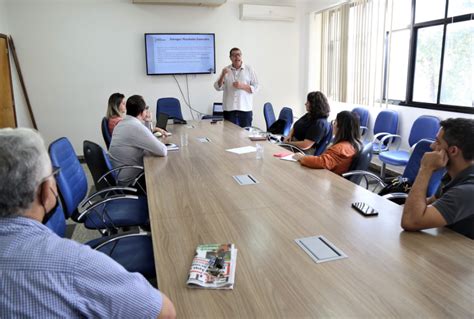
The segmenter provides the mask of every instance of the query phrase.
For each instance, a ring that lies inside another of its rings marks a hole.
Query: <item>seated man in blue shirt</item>
[[[171,301],[163,294],[151,286],[141,274],[128,272],[120,265],[106,255],[74,241],[60,238],[43,224],[57,205],[57,190],[50,161],[43,141],[39,134],[29,129],[0,129],[0,286],[2,291],[0,301],[0,318],[99,318],[176,318],[175,310]]]
[[[419,171],[405,204],[401,224],[405,230],[418,230],[436,227],[446,226],[474,240],[474,120],[465,118],[453,118],[445,120],[440,123],[441,127],[437,135],[436,140],[431,146],[434,152],[426,152],[422,159]],[[445,166],[450,179],[443,189],[440,197],[425,198],[429,181],[433,172]]]

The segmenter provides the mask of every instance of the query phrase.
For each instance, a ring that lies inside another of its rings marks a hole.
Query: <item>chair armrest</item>
[[[93,199],[97,198],[98,196],[102,197],[103,194],[107,194],[111,192],[115,194],[118,192],[122,192],[122,196],[126,196],[125,192],[137,193],[137,189],[136,188],[128,187],[115,186],[113,187],[109,187],[96,192],[91,195],[83,200],[78,206],[78,210],[81,209],[85,208],[86,205],[90,205],[93,204]],[[134,196],[136,195],[131,195]]]
[[[298,147],[291,144],[284,143],[281,143],[277,145],[285,148],[290,148],[291,151],[295,153],[297,152],[306,155],[306,154],[303,150]]]
[[[380,177],[373,173],[367,171],[359,170],[356,170],[345,173],[343,173],[342,176],[346,178],[347,177],[361,175],[363,176],[367,183],[368,185],[368,180],[369,178],[375,180],[382,188],[386,186],[386,185],[382,179]]]
[[[118,172],[117,174],[117,178],[119,176],[120,172],[124,169],[134,169],[143,171],[145,169],[141,166],[135,165],[124,165],[110,170],[101,176],[98,180],[98,182],[101,182],[103,180],[107,181],[106,178],[108,176],[113,173]],[[140,177],[142,174],[144,173],[140,173]],[[117,179],[114,177],[113,175],[114,179]]]
[[[110,202],[118,200],[129,199],[138,200],[138,196],[134,195],[131,195],[126,194],[122,195],[116,195],[110,196],[106,198],[93,203],[91,202],[89,203],[90,207],[85,207],[83,211],[78,215],[77,220],[80,223],[83,217],[94,211],[97,207],[107,203]]]
[[[133,232],[135,231],[108,236],[103,239],[96,242],[95,245],[91,246],[92,249],[97,250],[98,250],[104,246],[124,238],[137,237],[150,237],[151,233],[140,230],[139,232]]]
[[[125,165],[110,170],[98,179],[98,183],[100,183],[103,179],[110,186],[111,186],[106,177],[116,172],[118,172],[116,176],[112,175],[114,179],[116,184],[118,184],[118,178],[121,172],[125,169],[132,169],[139,170],[140,172],[132,181],[128,186],[131,186],[137,188],[139,187],[141,191],[145,194],[146,194],[146,192],[143,186],[138,183],[138,182],[142,177],[144,174],[144,168],[143,166],[133,165]]]
[[[386,142],[388,139],[387,147],[386,151],[390,150],[390,148],[394,141],[398,141],[399,142],[395,144],[395,150],[398,150],[400,147],[402,137],[400,135],[392,134],[385,134],[381,139],[379,143],[381,144],[385,144],[385,140]]]
[[[363,136],[367,133],[368,129],[368,127],[364,126],[360,126],[360,132],[361,136]]]
[[[378,133],[373,136],[373,140],[372,142],[376,144],[379,143],[380,143],[380,139],[384,136],[391,133],[386,132],[381,132],[379,133]]]

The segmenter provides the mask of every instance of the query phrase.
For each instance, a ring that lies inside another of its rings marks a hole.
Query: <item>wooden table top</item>
[[[446,229],[433,229],[421,232],[403,232],[400,226],[401,207],[378,196],[326,170],[315,170],[302,167],[297,163],[280,160],[272,156],[283,149],[267,141],[257,142],[264,145],[264,158],[258,161],[254,153],[239,155],[224,151],[229,148],[254,145],[248,138],[248,132],[228,122],[211,123],[203,120],[191,128],[185,125],[169,126],[173,134],[165,141],[180,144],[180,135],[187,134],[189,144],[163,158],[145,157],[145,168],[153,242],[159,287],[174,303],[179,318],[290,318],[313,317],[474,317],[474,241]],[[232,291],[222,291],[186,288],[186,280],[196,245],[206,243],[222,243],[233,242],[238,250],[235,285]],[[345,253],[349,258],[317,264],[295,243],[294,239],[322,234]],[[364,201],[380,212],[378,217],[365,218],[351,208],[351,202]],[[240,187],[231,176],[251,173],[260,183]],[[201,143],[196,137],[208,137],[211,143]]]

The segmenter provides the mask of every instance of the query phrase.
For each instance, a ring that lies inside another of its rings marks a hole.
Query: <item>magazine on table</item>
[[[187,282],[187,286],[191,288],[229,289],[233,289],[235,278],[235,274],[237,251],[233,244],[206,244],[198,245],[192,263]]]

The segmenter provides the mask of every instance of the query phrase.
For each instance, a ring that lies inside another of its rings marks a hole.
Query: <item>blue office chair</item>
[[[397,166],[406,166],[410,157],[410,153],[411,152],[399,149],[402,136],[393,134],[387,134],[381,140],[381,144],[387,145],[387,150],[379,153],[379,158],[382,162],[381,173],[381,179],[385,178],[385,172],[386,164]],[[416,119],[411,129],[408,141],[410,147],[413,149],[415,144],[422,139],[427,139],[434,140],[440,127],[440,122],[437,117],[424,115]],[[394,142],[397,142],[394,148],[392,149]],[[384,142],[386,141],[391,141],[388,143]]]
[[[108,119],[105,117],[103,117],[101,124],[101,129],[103,138],[106,145],[107,149],[109,149],[112,137],[109,131],[108,124]]]
[[[158,117],[159,113],[164,113],[168,115],[169,119],[173,119],[175,124],[176,123],[185,123],[185,121],[182,114],[181,109],[180,103],[178,99],[172,97],[169,97],[165,98],[161,98],[157,100],[157,105],[156,118],[158,122]]]
[[[358,115],[359,119],[361,134],[361,136],[364,136],[368,130],[368,125],[369,113],[367,109],[361,107],[357,107],[353,109],[352,112]]]
[[[114,169],[111,163],[108,155],[104,149],[96,143],[87,140],[83,142],[83,148],[84,158],[91,174],[97,191],[110,187],[119,185],[118,179],[121,172],[125,170],[132,170],[138,175],[127,185],[121,185],[135,188],[141,192],[141,193],[146,195],[145,187],[140,184],[140,180],[144,174],[144,169],[142,166],[128,165],[121,166]]]
[[[318,156],[322,154],[323,154],[327,147],[330,143],[332,141],[333,135],[332,125],[325,119],[323,119],[325,123],[325,127],[324,129],[326,132],[325,136],[322,139],[315,147],[315,149],[313,155]],[[293,152],[298,152],[304,154],[305,154],[305,151],[298,147],[291,144],[284,143],[280,143],[279,146],[289,149]]]
[[[387,144],[391,141],[387,140],[381,143],[381,139],[388,134],[396,134],[398,129],[398,112],[391,110],[384,110],[379,113],[376,119],[374,126],[373,133],[374,135],[372,143],[373,145],[373,153],[378,154],[383,151],[388,150]]]
[[[404,171],[402,175],[397,178],[405,179],[409,184],[413,183],[419,170],[422,158],[425,152],[431,151],[430,146],[433,142],[432,140],[423,139],[416,144]],[[365,179],[367,189],[369,185],[369,180],[375,181],[382,188],[386,187],[388,184],[378,176],[372,173],[362,169],[358,170],[351,170],[350,172],[343,174],[344,177],[353,179],[356,175]],[[430,179],[426,195],[428,197],[433,196],[439,188],[442,178],[445,173],[445,169],[443,168],[435,172]],[[383,196],[400,204],[400,199],[405,199],[408,195],[404,193],[397,193],[395,194],[390,194]]]
[[[66,218],[64,212],[60,203],[58,203],[58,205],[55,211],[48,221],[44,225],[53,231],[60,237],[64,238],[66,234]]]
[[[341,175],[354,183],[359,185],[362,180],[364,176],[354,172],[365,172],[368,170],[370,163],[372,159],[372,152],[373,148],[372,143],[366,143],[362,148],[353,160],[350,167],[349,172]],[[368,188],[368,181],[366,177],[366,184]]]
[[[291,108],[287,107],[283,107],[279,114],[278,120],[283,120],[285,121],[285,125],[283,131],[283,136],[287,136],[289,133],[290,132],[293,121],[293,113]]]
[[[421,164],[421,160],[423,156],[426,152],[431,152],[431,144],[435,141],[428,139],[422,139],[414,146],[413,151],[410,156],[403,174],[402,177],[406,178],[410,183],[413,183],[418,173]],[[427,193],[427,197],[433,196],[439,188],[442,178],[446,172],[444,168],[436,171],[432,176],[428,185]]]
[[[96,250],[106,254],[120,264],[130,272],[138,272],[148,279],[152,279],[156,278],[154,258],[152,246],[151,234],[143,231],[138,232],[128,232],[110,236],[104,236],[90,241],[85,244]],[[60,203],[49,220],[45,225],[59,236],[65,238],[66,222],[64,211]]]
[[[200,119],[208,119],[215,120],[219,120],[223,119],[223,107],[222,103],[218,102],[214,102],[213,105],[213,110],[212,115],[205,115]]]
[[[263,107],[264,116],[266,124],[266,130],[267,132],[270,127],[276,120],[272,104],[270,102],[266,102]]]
[[[147,201],[143,198],[129,194],[137,191],[136,189],[127,187],[113,187],[104,189],[86,197],[88,188],[86,175],[81,165],[71,144],[67,138],[63,137],[52,142],[49,147],[49,153],[53,166],[62,169],[56,177],[59,192],[67,218],[71,218],[78,222],[84,222],[85,227],[91,229],[101,229],[108,233],[116,232],[120,228],[132,226],[145,226],[149,225],[149,221]]]
[[[327,132],[325,136],[317,146],[316,146],[314,154],[316,156],[318,156],[324,153],[324,152],[331,141],[333,137],[333,133],[332,126],[328,121],[327,124]]]

